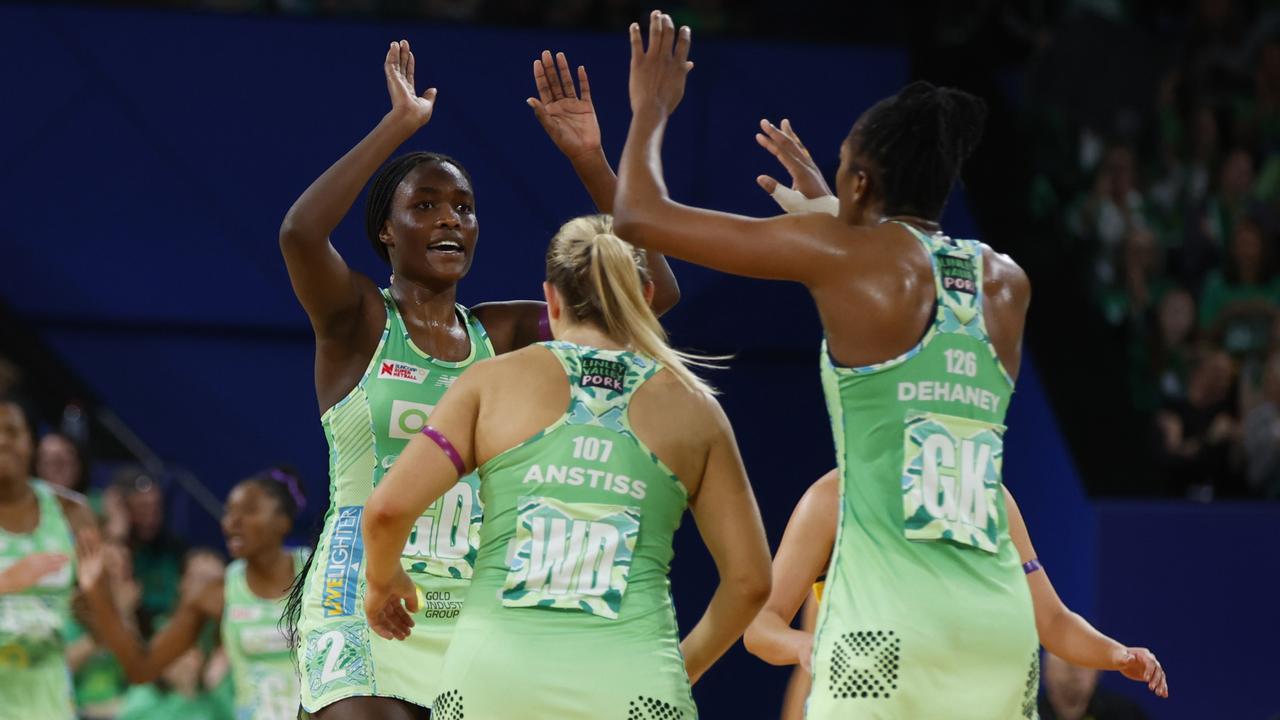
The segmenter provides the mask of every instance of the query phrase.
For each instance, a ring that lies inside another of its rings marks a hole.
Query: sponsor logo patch
[[[329,541],[328,557],[324,570],[324,585],[321,605],[326,618],[350,616],[356,613],[357,596],[363,557],[363,543],[361,531],[362,506],[346,506],[337,508],[337,516]]]
[[[955,257],[941,254],[938,258],[940,273],[944,290],[961,292],[973,295],[977,292],[975,267],[969,257]]]
[[[378,379],[392,379],[405,381],[421,385],[426,379],[429,373],[427,369],[401,362],[384,360],[379,363]]]
[[[420,432],[426,426],[429,417],[435,406],[400,400],[393,400],[391,408],[389,432],[390,437],[400,439],[410,439]]]
[[[619,392],[623,391],[627,367],[624,364],[616,361],[593,358],[582,358],[582,375],[580,383],[581,387],[597,387]]]

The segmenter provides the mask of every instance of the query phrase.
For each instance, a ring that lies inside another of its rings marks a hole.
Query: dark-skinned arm
[[[685,78],[692,65],[687,59],[691,40],[689,28],[681,28],[678,36],[669,17],[655,12],[650,18],[649,47],[644,49],[638,25],[630,27],[632,53],[630,91],[633,116],[621,162],[617,193],[614,204],[615,229],[621,237],[638,246],[726,272],[753,277],[799,281],[812,286],[821,281],[823,274],[842,268],[842,263],[832,262],[846,253],[852,244],[831,241],[839,227],[854,232],[834,217],[812,214],[761,219],[689,207],[670,200],[663,178],[661,147],[668,118],[683,95]]]
[[[554,55],[545,49],[540,58],[533,61],[533,74],[538,95],[526,100],[544,131],[569,162],[600,213],[612,213],[617,184],[617,178],[603,150],[601,135],[586,68],[580,65],[577,70],[578,87],[575,87],[569,64],[563,51]],[[545,303],[538,301],[504,301],[480,304],[473,308],[485,326],[497,353],[509,352],[545,339]],[[666,259],[659,251],[646,250],[646,258],[654,286],[652,308],[659,317],[676,305],[681,297],[678,283]]]
[[[368,180],[384,161],[430,119],[436,95],[434,87],[417,96],[414,87],[414,59],[406,40],[391,44],[383,66],[393,107],[372,131],[309,186],[295,202],[286,215],[280,229],[279,240],[294,291],[319,335],[339,334],[355,321],[366,297],[377,292],[372,282],[349,267],[330,241],[330,235],[350,209]]]
[[[197,644],[200,633],[208,617],[193,599],[183,599],[165,626],[146,645],[134,630],[128,627],[108,595],[93,595],[89,604],[91,625],[101,645],[109,649],[117,658],[131,684],[147,683],[154,680],[181,655]],[[215,587],[208,588],[206,592],[217,597],[216,603],[221,604],[222,592],[221,582]]]

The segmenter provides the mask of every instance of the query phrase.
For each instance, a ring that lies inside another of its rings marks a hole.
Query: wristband
[[[779,183],[771,195],[781,208],[790,214],[820,212],[836,216],[839,208],[839,202],[835,195],[825,195],[817,198],[809,199],[799,192]]]
[[[1038,558],[1034,558],[1022,565],[1024,573],[1028,575],[1039,570],[1044,569]]]

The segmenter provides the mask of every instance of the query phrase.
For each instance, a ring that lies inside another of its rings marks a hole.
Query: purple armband
[[[1024,573],[1028,575],[1039,570],[1044,569],[1038,558],[1033,558],[1033,559],[1023,564],[1022,566]]]
[[[440,431],[429,425],[423,427],[421,433],[436,443],[441,450],[445,453],[453,464],[457,472],[460,477],[466,474],[466,470],[465,465],[460,455],[452,444]]]
[[[549,341],[554,339],[551,330],[549,315],[549,309],[544,306],[543,311],[539,319],[538,328],[538,337],[539,341]]]

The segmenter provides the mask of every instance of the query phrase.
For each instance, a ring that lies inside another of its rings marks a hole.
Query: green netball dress
[[[558,358],[569,378],[570,398],[567,412],[553,425],[479,467],[485,514],[475,578],[447,656],[433,715],[436,720],[651,720],[691,720],[697,716],[682,656],[668,578],[673,538],[689,499],[682,483],[634,434],[628,420],[628,406],[636,390],[662,368],[652,360],[632,353],[595,349],[562,342],[541,343]]]
[[[1013,386],[989,339],[983,316],[983,257],[980,243],[921,233],[908,227],[931,256],[937,297],[935,318],[918,346],[894,360],[862,368],[838,367],[823,344],[822,378],[836,444],[841,480],[839,525],[818,622],[814,653],[814,680],[806,711],[809,719],[1007,720],[1036,717],[1038,642],[1029,590],[1008,531],[1002,484],[1003,421]]]
[[[224,611],[221,625],[223,644],[230,662],[235,693],[234,697],[236,720],[295,720],[299,701],[297,672],[287,640],[279,625],[285,606],[285,598],[263,599],[251,591],[245,576],[247,564],[241,559],[232,562],[227,568],[224,585]],[[307,555],[306,550],[295,550],[295,572],[301,570]]]
[[[75,585],[74,537],[54,491],[43,481],[34,479],[29,482],[38,500],[39,520],[33,532],[25,534],[10,533],[0,529],[0,568],[5,568],[33,553],[59,553],[72,559],[58,571],[47,575],[27,590],[0,596],[0,720],[26,720],[30,719],[67,720],[75,717],[69,670],[65,660],[64,630]]]
[[[362,379],[350,393],[321,417],[330,452],[330,502],[316,554],[306,581],[299,631],[302,706],[311,713],[340,699],[356,696],[392,696],[427,708],[436,694],[438,671],[470,583],[477,552],[482,511],[475,473],[464,477],[418,519],[402,554],[402,564],[428,600],[414,617],[415,629],[408,641],[388,641],[371,632],[364,616],[364,577],[361,520],[366,500],[410,439],[421,430],[438,400],[467,366],[495,354],[482,325],[465,307],[457,306],[471,340],[471,355],[457,363],[430,357],[413,344],[389,290],[382,291],[387,317],[383,336]]]

